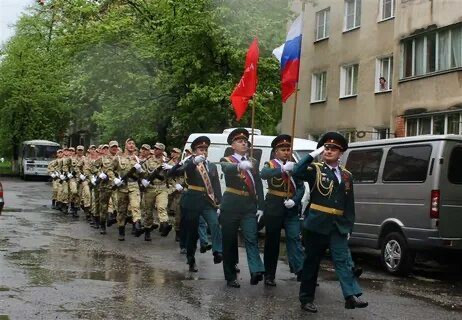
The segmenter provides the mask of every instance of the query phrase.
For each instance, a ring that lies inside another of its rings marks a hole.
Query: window
[[[431,116],[415,117],[406,119],[406,135],[411,136],[429,134],[461,134],[461,125],[460,127],[462,113],[458,112],[459,113],[444,113],[436,114]]]
[[[348,143],[351,143],[356,141],[356,136],[357,130],[355,129],[345,129],[339,132],[344,136]]]
[[[316,73],[312,75],[312,81],[311,98],[311,102],[315,102],[324,101],[326,100],[326,84],[327,72],[319,72],[321,73]]]
[[[419,145],[421,146],[403,147],[395,147],[390,149],[387,155],[383,175],[383,181],[388,182],[424,182],[426,179],[428,168],[430,155],[432,150],[431,146],[425,145]]]
[[[393,62],[393,57],[386,57],[377,59],[376,66],[376,92],[390,91],[392,88]]]
[[[462,162],[462,147],[458,146],[453,149],[450,157],[448,169],[448,179],[451,183],[456,184],[462,184],[462,166],[460,165]]]
[[[316,13],[316,24],[315,33],[316,31],[315,37],[315,41],[323,39],[328,38],[329,34],[329,18],[330,8],[327,8]]]
[[[341,70],[341,74],[340,81],[341,79],[340,90],[340,97],[346,97],[353,96],[357,95],[357,90],[358,74],[359,64],[351,64],[353,65],[342,66]]]
[[[385,20],[394,17],[395,4],[395,0],[381,0],[380,7],[380,12],[381,20]]]
[[[351,151],[347,159],[346,168],[352,173],[353,177],[355,183],[376,183],[383,152],[380,148],[376,150],[371,150]]]
[[[386,139],[390,137],[390,129],[388,128],[375,128],[374,131],[375,131],[374,136],[375,140],[377,140]]]
[[[402,60],[400,77],[403,78],[423,75],[438,71],[444,71],[462,67],[462,25],[458,24],[435,32],[435,31],[406,40],[401,43],[401,48]]]
[[[450,134],[460,134],[460,124],[461,122],[459,113],[455,113],[457,114],[449,114],[447,117],[447,133]]]
[[[346,31],[359,27],[361,23],[361,0],[345,0],[345,6],[344,27],[344,31]]]

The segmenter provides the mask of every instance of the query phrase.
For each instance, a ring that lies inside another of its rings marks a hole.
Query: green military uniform
[[[364,307],[368,304],[355,299],[363,294],[351,270],[350,253],[347,241],[348,234],[352,232],[355,216],[353,185],[352,174],[342,167],[331,167],[326,163],[313,162],[313,156],[307,155],[294,167],[293,176],[309,183],[311,192],[310,205],[306,210],[306,216],[303,226],[303,233],[306,250],[306,254],[303,267],[299,298],[303,308],[307,311],[316,312],[316,308],[304,308],[305,306],[313,304],[315,293],[317,276],[320,262],[326,249],[329,248],[338,278],[341,284],[342,291],[347,302],[345,307],[349,308],[347,303],[353,299],[353,307]],[[326,133],[319,142],[318,148],[324,145],[328,148],[337,148],[344,152],[348,146],[344,138],[336,133]]]
[[[257,224],[256,213],[261,213],[264,207],[263,187],[255,159],[250,159],[245,156],[236,154],[221,159],[223,173],[225,177],[226,187],[220,207],[221,213],[219,219],[222,227],[223,241],[223,265],[224,273],[228,286],[235,287],[241,286],[236,279],[236,265],[238,262],[238,242],[237,235],[239,227],[241,228],[245,243],[249,268],[251,275],[251,284],[254,285],[263,279],[264,266],[259,253],[257,234]],[[244,141],[247,146],[249,134],[247,129],[239,128],[232,131],[228,138],[228,144],[232,145],[235,142]],[[252,163],[252,168],[240,169],[250,162]]]
[[[304,194],[305,188],[301,180],[292,178],[288,173],[283,170],[284,162],[276,158],[265,163],[264,167],[261,172],[261,178],[268,181],[268,190],[265,201],[264,219],[265,231],[264,263],[265,267],[265,284],[271,286],[276,286],[274,282],[279,254],[281,231],[283,227],[285,231],[285,241],[287,249],[287,254],[291,270],[297,275],[301,273],[304,255],[302,245],[300,239],[300,230],[299,215],[301,208],[301,200]],[[272,147],[274,151],[279,148],[286,148],[290,149],[291,143],[291,137],[288,135],[280,135],[272,141]]]

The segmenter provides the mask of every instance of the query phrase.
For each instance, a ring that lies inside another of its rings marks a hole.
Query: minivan
[[[353,176],[356,213],[356,220],[353,232],[350,238],[350,244],[373,248],[381,250],[381,261],[385,269],[392,274],[406,275],[412,270],[416,253],[420,251],[431,253],[436,251],[440,253],[444,250],[462,251],[462,135],[426,135],[410,137],[351,143],[341,160]]]

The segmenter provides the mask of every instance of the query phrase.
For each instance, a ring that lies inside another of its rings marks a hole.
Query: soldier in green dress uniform
[[[284,134],[276,137],[271,144],[275,157],[266,163],[260,174],[262,179],[267,180],[268,184],[268,191],[266,197],[264,214],[263,218],[265,227],[265,241],[264,254],[265,276],[265,285],[270,286],[276,286],[275,277],[279,255],[281,231],[283,227],[285,231],[285,239],[289,264],[293,272],[298,275],[301,273],[304,255],[300,237],[300,230],[299,213],[301,209],[301,200],[304,194],[305,188],[301,180],[292,178],[289,174],[293,167],[295,162],[290,161],[291,153],[291,136]]]
[[[222,227],[223,241],[223,266],[225,278],[229,287],[240,287],[236,274],[236,265],[238,262],[238,229],[241,228],[244,239],[247,256],[251,277],[250,281],[251,285],[257,285],[259,281],[263,280],[264,266],[259,254],[257,232],[257,219],[262,218],[264,203],[263,188],[256,160],[251,158],[247,157],[249,133],[245,128],[237,128],[229,134],[227,141],[231,146],[234,151],[233,155],[221,159],[223,173],[225,177],[226,187],[221,204],[219,221]]]
[[[345,308],[350,309],[367,307],[368,303],[360,299],[362,292],[353,273],[351,262],[351,255],[347,240],[348,236],[352,231],[355,219],[355,211],[353,187],[353,179],[351,173],[339,165],[339,160],[342,154],[348,147],[348,143],[341,134],[334,132],[328,132],[319,140],[318,149],[301,159],[299,163],[294,166],[293,177],[309,182],[311,193],[310,204],[305,213],[305,218],[303,226],[303,235],[306,251],[302,273],[299,297],[302,309],[309,312],[317,312],[317,307],[314,303],[317,275],[319,270],[320,262],[327,248],[330,248],[331,255],[345,300]],[[313,162],[315,157],[322,153],[323,162]]]

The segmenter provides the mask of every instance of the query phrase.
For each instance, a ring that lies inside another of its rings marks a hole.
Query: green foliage
[[[16,34],[3,49],[4,55],[0,63],[0,146],[9,148],[28,138],[43,138],[60,141],[68,129],[88,128],[97,139],[104,141],[111,139],[122,141],[131,136],[139,143],[153,143],[158,140],[179,146],[191,132],[219,132],[230,126],[250,126],[250,109],[238,124],[228,98],[242,75],[247,49],[254,37],[258,37],[260,46],[259,82],[255,99],[256,113],[256,127],[262,129],[265,134],[275,134],[281,111],[279,69],[278,63],[271,55],[272,49],[281,44],[284,38],[289,11],[287,0],[118,0],[93,1],[85,0],[50,0],[43,6],[34,6],[19,21]]]

